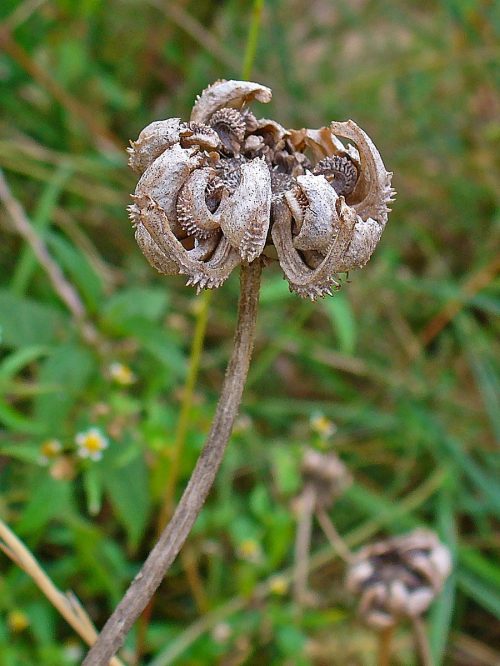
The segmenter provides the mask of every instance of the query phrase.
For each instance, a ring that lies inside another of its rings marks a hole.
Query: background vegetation
[[[356,480],[330,514],[352,548],[374,537],[426,525],[436,530],[453,551],[457,569],[430,614],[429,633],[437,664],[500,664],[499,461],[500,408],[494,362],[498,349],[498,204],[500,115],[499,68],[500,4],[486,0],[450,0],[408,3],[397,0],[266,0],[252,78],[274,88],[272,107],[258,110],[291,127],[318,127],[330,120],[352,118],[373,137],[394,177],[398,198],[382,241],[370,264],[332,298],[313,305],[290,294],[277,267],[266,269],[255,357],[238,425],[214,490],[181,557],[160,590],[150,616],[126,642],[129,659],[139,649],[141,663],[166,664],[374,664],[375,636],[355,619],[354,601],[343,590],[343,566],[320,531],[314,533],[312,588],[321,594],[321,606],[298,613],[288,590],[295,524],[291,501],[300,489],[299,462],[305,445],[338,451]],[[11,216],[1,207],[0,284],[0,515],[26,542],[60,588],[73,590],[100,627],[152,545],[166,483],[181,493],[208,430],[231,341],[238,287],[236,274],[213,296],[201,366],[183,450],[173,446],[199,298],[180,279],[156,276],[137,249],[125,210],[135,177],[126,169],[125,144],[153,119],[188,115],[194,96],[213,79],[239,76],[251,13],[249,1],[3,0],[0,6],[0,165],[14,194],[65,276],[74,285],[99,336],[98,344],[88,342],[35,257],[16,232]],[[73,664],[79,662],[84,648],[25,574],[0,553],[0,661],[4,666]],[[95,426],[110,439],[100,462],[78,457],[75,436]],[[409,631],[403,626],[396,637],[397,664],[415,664]],[[62,445],[60,452],[43,445],[54,437]],[[181,454],[179,475],[175,474],[174,450]]]

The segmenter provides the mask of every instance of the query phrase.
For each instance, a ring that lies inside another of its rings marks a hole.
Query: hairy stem
[[[104,666],[122,645],[128,631],[150,600],[185,541],[210,491],[229,439],[240,402],[249,366],[253,345],[260,283],[261,263],[259,259],[248,265],[241,265],[241,289],[237,325],[232,352],[211,430],[192,475],[170,522],[163,531],[158,541],[117,607],[105,625],[98,639],[83,661],[83,666]]]

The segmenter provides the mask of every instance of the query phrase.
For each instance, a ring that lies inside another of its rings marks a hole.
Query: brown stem
[[[352,559],[352,554],[347,545],[336,529],[332,521],[326,511],[322,508],[318,508],[316,512],[316,516],[321,527],[332,547],[345,562],[349,563]]]
[[[412,619],[412,625],[414,638],[417,652],[421,666],[433,666],[433,660],[425,626],[421,617],[418,616]]]
[[[394,632],[394,627],[389,627],[382,630],[378,633],[379,638],[378,661],[378,666],[390,666],[392,640]]]
[[[209,493],[222,460],[226,445],[230,436],[241,398],[248,371],[253,345],[260,283],[261,263],[259,259],[248,265],[241,265],[241,287],[237,325],[232,352],[211,430],[186,488],[171,520],[117,607],[106,623],[96,642],[83,661],[82,666],[104,666],[122,645],[127,633],[149,601],[182,547]]]
[[[311,594],[308,590],[308,581],[310,548],[312,525],[312,521],[316,499],[316,494],[313,485],[306,485],[298,501],[298,520],[295,544],[295,552],[294,591],[294,598],[297,604],[301,605],[308,602],[311,598]]]

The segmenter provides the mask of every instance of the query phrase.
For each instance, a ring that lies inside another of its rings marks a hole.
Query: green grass
[[[455,572],[430,614],[429,633],[436,664],[447,664],[498,663],[498,620],[500,616],[498,404],[498,282],[500,94],[498,60],[500,17],[498,3],[451,0],[421,4],[384,0],[359,3],[318,0],[308,3],[266,0],[252,78],[273,88],[273,102],[260,113],[293,127],[315,127],[351,117],[372,136],[393,176],[398,196],[384,236],[371,261],[335,297],[312,305],[290,294],[277,266],[265,269],[255,357],[241,412],[244,418],[233,437],[216,486],[191,535],[186,552],[160,590],[145,640],[144,664],[214,664],[238,653],[241,664],[374,664],[375,636],[355,620],[354,603],[343,590],[343,568],[319,530],[314,533],[312,587],[321,593],[322,607],[298,614],[289,594],[271,594],[263,583],[288,572],[293,561],[294,519],[290,502],[298,490],[300,455],[306,444],[335,449],[353,472],[355,484],[330,512],[339,531],[356,547],[373,538],[425,525],[435,529],[454,552]],[[72,589],[100,627],[151,547],[171,458],[182,388],[186,378],[197,298],[181,279],[156,275],[137,249],[125,210],[135,177],[127,170],[124,148],[153,119],[187,115],[195,95],[213,79],[239,76],[252,13],[252,2],[116,2],[53,0],[36,4],[4,0],[0,7],[0,169],[56,262],[76,289],[102,342],[98,349],[82,341],[77,325],[28,247],[16,235],[4,208],[0,208],[0,515],[29,546],[60,589]],[[73,633],[30,580],[0,553],[0,652],[5,666],[78,664]],[[176,490],[178,496],[188,478],[209,426],[230,346],[236,311],[238,282],[235,274],[212,298],[204,350]],[[111,443],[100,463],[76,459],[74,436],[94,425],[107,434]],[[336,433],[324,443],[310,429],[309,418],[319,411],[336,424]],[[40,464],[40,445],[50,437],[63,444],[65,460]],[[415,664],[407,626],[397,636],[397,664]],[[130,366],[137,380],[128,387],[113,381],[108,370],[115,360]],[[240,545],[248,538],[258,543],[259,558],[243,558]],[[25,614],[26,628],[14,623],[18,610]],[[129,655],[135,648],[135,633],[126,641]]]

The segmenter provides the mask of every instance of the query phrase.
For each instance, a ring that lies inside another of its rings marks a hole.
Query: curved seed
[[[141,131],[138,138],[135,142],[131,141],[131,147],[127,148],[129,155],[128,164],[135,172],[142,175],[146,170],[161,153],[180,141],[181,136],[186,136],[192,133],[188,128],[186,124],[182,122],[180,118],[172,118],[170,119],[152,122]]]
[[[295,248],[302,250],[317,250],[324,253],[328,251],[329,247],[339,230],[339,217],[337,211],[338,195],[323,175],[305,175],[297,177],[297,181],[308,202],[301,221],[297,220],[300,230],[293,242]],[[288,203],[294,195],[288,191],[285,196]],[[290,207],[292,212],[298,208],[293,201]]]
[[[195,170],[187,179],[179,194],[177,201],[177,219],[180,225],[188,235],[192,235],[199,239],[205,239],[217,232],[220,227],[218,219],[208,208],[206,203],[205,194],[208,183],[217,175],[214,169],[207,167]]]
[[[251,262],[263,252],[270,224],[271,190],[271,180],[269,170],[264,160],[257,158],[250,162],[243,164],[241,168],[241,179],[233,194],[221,203],[217,212],[220,222],[221,229],[233,247],[237,250],[244,261]]]
[[[387,221],[389,209],[388,204],[393,200],[395,192],[391,187],[391,181],[392,173],[386,171],[381,157],[376,147],[366,133],[351,120],[344,122],[333,122],[329,125],[333,134],[350,139],[355,142],[360,156],[360,174],[353,192],[349,197],[349,201],[359,216],[364,220],[371,218],[384,227]]]
[[[176,209],[178,193],[191,173],[201,165],[203,159],[196,148],[183,149],[177,144],[162,153],[143,174],[136,187],[135,197],[149,196],[162,208],[175,233],[182,234],[182,229],[177,221]]]
[[[171,225],[162,207],[147,194],[135,200],[141,211],[140,220],[156,245],[177,267],[177,272],[188,276],[187,285],[195,286],[198,292],[205,288],[216,288],[222,285],[232,271],[240,262],[240,257],[225,238],[221,239],[209,260],[201,261],[197,259],[197,246],[192,250],[185,249],[182,244],[175,236],[171,229]]]

